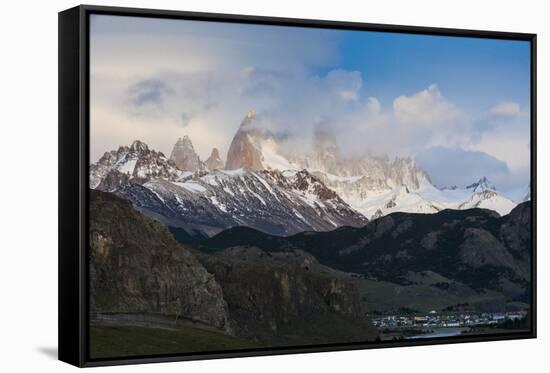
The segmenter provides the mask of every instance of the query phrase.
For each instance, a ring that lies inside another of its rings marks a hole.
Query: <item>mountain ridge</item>
[[[358,276],[373,283],[387,282],[402,286],[414,285],[413,277],[426,271],[430,271],[455,284],[461,284],[471,289],[470,293],[476,298],[485,293],[492,299],[498,294],[502,302],[530,302],[530,272],[531,258],[529,249],[531,236],[530,226],[531,202],[524,202],[516,207],[509,215],[502,217],[490,210],[481,209],[455,210],[447,209],[434,214],[420,214],[397,212],[369,222],[362,228],[342,227],[326,232],[304,232],[288,237],[272,236],[244,227],[231,228],[196,245],[209,252],[216,252],[241,248],[257,248],[267,253],[304,252],[311,254],[323,265]]]
[[[152,150],[144,143],[138,140],[107,153],[90,167],[90,188],[114,192],[131,200],[144,212],[148,212],[170,226],[182,228],[188,223],[190,229],[211,235],[231,226],[244,225],[261,228],[266,232],[290,234],[309,229],[328,230],[345,224],[358,225],[398,211],[407,212],[434,213],[447,208],[464,209],[476,207],[492,209],[502,215],[508,214],[517,204],[501,195],[487,178],[483,177],[464,188],[438,189],[431,182],[429,175],[411,158],[365,157],[342,157],[334,136],[325,131],[316,131],[314,152],[304,157],[284,155],[278,139],[258,125],[256,113],[252,110],[246,114],[229,148],[225,167],[215,147],[206,162],[202,162],[194,150],[191,139],[187,136],[178,139],[168,160],[163,153]],[[333,203],[325,204],[321,195],[329,196]]]
[[[160,179],[150,180],[141,184],[127,183],[118,186],[111,191],[120,196],[130,200],[138,209],[160,220],[168,226],[203,232],[209,236],[229,227],[239,225],[249,225],[267,232],[286,234],[290,234],[309,229],[324,230],[343,225],[361,226],[369,220],[352,209],[335,193],[306,171],[286,174],[278,171],[263,171],[241,170],[233,171],[219,170],[176,182],[172,182]]]

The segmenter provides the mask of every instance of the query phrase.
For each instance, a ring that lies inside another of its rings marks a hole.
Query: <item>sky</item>
[[[313,132],[320,127],[333,133],[344,155],[407,156],[415,158],[438,186],[465,186],[486,175],[501,191],[512,193],[525,190],[530,180],[530,47],[528,42],[519,41],[274,26],[268,26],[102,15],[92,15],[90,26],[90,101],[91,161],[95,162],[105,152],[139,139],[168,155],[178,137],[189,135],[201,159],[206,159],[215,146],[224,159],[231,140],[248,109],[256,110],[258,125],[305,150]]]

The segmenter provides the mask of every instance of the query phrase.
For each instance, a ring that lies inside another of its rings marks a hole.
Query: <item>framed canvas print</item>
[[[105,365],[530,338],[536,337],[536,136],[536,35],[526,34],[89,6],[80,6],[59,13],[59,358],[77,366]]]

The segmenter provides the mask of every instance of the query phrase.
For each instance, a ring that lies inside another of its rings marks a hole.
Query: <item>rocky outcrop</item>
[[[193,146],[192,142],[188,136],[183,137],[178,139],[174,146],[170,156],[170,160],[174,162],[175,166],[180,170],[194,172],[203,169],[204,167],[199,157],[196,153]]]
[[[213,148],[211,154],[207,160],[205,161],[205,165],[209,171],[210,170],[222,169],[224,168],[224,164],[220,157],[219,152],[217,148]]]
[[[483,229],[471,227],[465,229],[464,233],[463,240],[460,246],[460,255],[462,262],[474,268],[480,268],[484,266],[489,266],[511,268],[515,265],[513,257],[501,242],[489,232]]]
[[[293,255],[276,257],[256,249],[233,249],[216,255],[201,255],[200,259],[209,272],[213,273],[223,289],[231,317],[235,324],[237,334],[265,343],[277,344],[278,337],[291,327],[293,335],[302,341],[311,343],[321,336],[309,335],[303,331],[300,326],[319,324],[318,327],[328,330],[338,329],[342,325],[353,324],[356,329],[345,337],[338,335],[324,336],[323,343],[335,343],[374,340],[377,334],[373,327],[365,318],[357,288],[351,281],[335,276],[314,272],[312,262],[316,260],[310,256],[302,257]],[[329,326],[321,321],[331,319]]]
[[[108,172],[101,180],[100,184],[95,188],[102,191],[113,191],[122,186],[131,182],[137,182],[137,180],[126,173],[123,173],[115,169]]]
[[[532,212],[531,207],[531,202],[527,201],[520,204],[510,212],[510,214],[503,218],[505,221],[500,228],[498,235],[500,239],[510,251],[520,265],[518,269],[524,278],[528,278],[531,273],[531,216]]]
[[[506,244],[516,252],[520,253],[524,251],[531,239],[531,215],[532,213],[530,200],[520,204],[510,212],[510,214],[506,216],[505,221],[500,230],[500,236]]]
[[[165,227],[156,221],[144,216],[133,208],[130,203],[109,193],[91,190],[90,195],[90,310],[92,315],[105,314],[149,314],[188,319],[220,329],[228,333],[232,332],[227,306],[223,298],[222,288],[189,251],[176,242]]]

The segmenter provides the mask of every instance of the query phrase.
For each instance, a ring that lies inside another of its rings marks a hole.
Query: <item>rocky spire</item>
[[[254,136],[256,132],[253,125],[254,119],[256,114],[254,110],[250,110],[244,117],[239,129],[232,140],[227,157],[226,169],[230,170],[242,168],[246,168],[258,170],[264,168],[262,163],[263,157],[257,143],[257,139]]]
[[[183,137],[178,139],[172,151],[170,158],[174,163],[176,167],[180,170],[193,172],[198,170],[202,168],[202,164],[198,156],[195,151],[191,141],[187,135]]]
[[[207,160],[206,159],[205,164],[209,171],[210,170],[221,169],[225,166],[224,165],[220,157],[219,152],[217,148],[213,148],[211,154]]]

